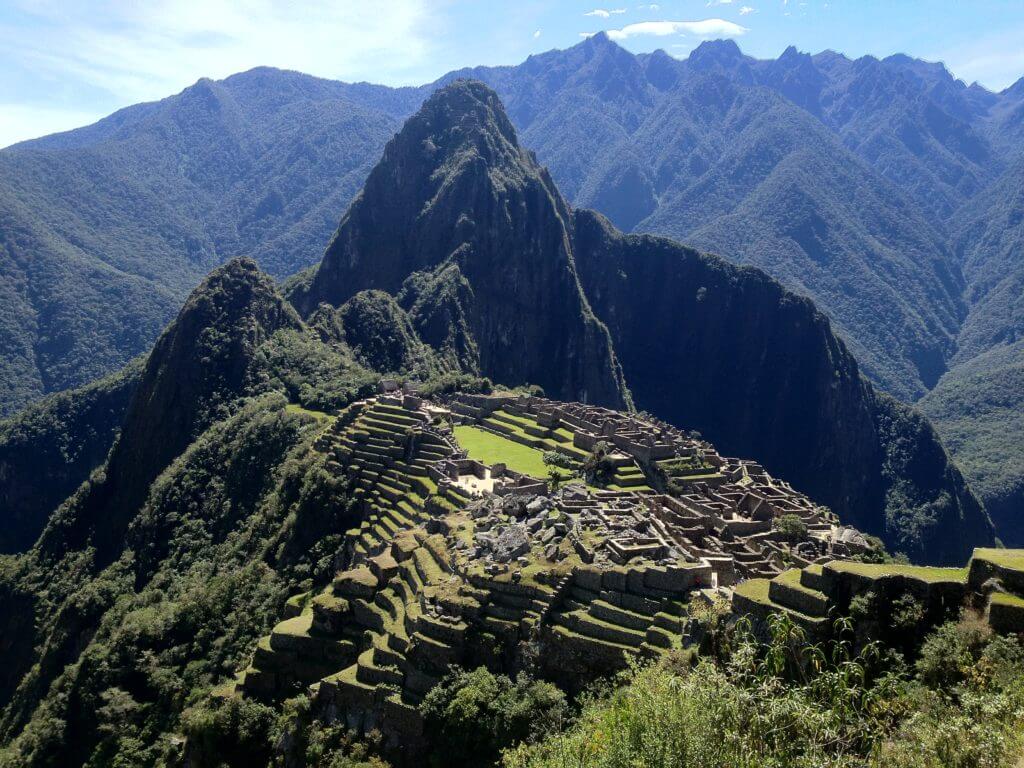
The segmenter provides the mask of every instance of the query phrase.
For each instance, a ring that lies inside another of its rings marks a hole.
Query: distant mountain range
[[[1020,235],[1018,165],[1024,132],[1024,83],[997,94],[956,81],[944,68],[901,56],[852,60],[830,52],[809,56],[790,49],[774,62],[746,58],[732,42],[705,42],[683,62],[659,52],[638,57],[599,34],[568,50],[533,56],[521,65],[457,71],[426,87],[397,89],[326,81],[291,72],[258,69],[217,82],[204,80],[168,100],[127,108],[87,128],[28,142],[0,152],[0,284],[6,311],[0,315],[0,400],[8,414],[42,395],[90,381],[145,351],[192,286],[213,267],[236,255],[250,255],[279,279],[317,262],[338,218],[401,123],[440,85],[468,75],[491,85],[506,104],[510,120],[572,205],[595,207],[622,230],[664,234],[737,262],[760,267],[825,311],[869,377],[899,398],[922,401],[995,514],[1003,536],[1021,536],[1011,510],[1021,495],[1022,435],[979,434],[970,413],[988,412],[1014,394],[958,385],[959,367],[991,349],[1003,361],[1015,355],[1023,265],[1012,240]],[[975,472],[981,443],[997,467]]]
[[[22,510],[1,539],[0,606],[0,737],[6,766],[200,764],[180,735],[193,733],[197,706],[263,647],[305,664],[295,647],[311,648],[321,662],[335,663],[317,626],[298,645],[260,644],[293,594],[320,592],[351,564],[397,568],[396,561],[354,552],[364,530],[374,536],[378,491],[397,483],[395,510],[446,508],[467,521],[476,510],[452,506],[446,485],[434,484],[416,445],[427,433],[376,409],[349,423],[383,377],[405,376],[439,400],[458,387],[487,392],[493,384],[540,384],[552,395],[608,406],[636,405],[756,458],[850,522],[883,537],[890,547],[927,562],[961,562],[974,545],[993,543],[992,524],[926,421],[908,406],[874,390],[821,311],[758,269],[735,265],[658,236],[622,233],[597,212],[569,207],[551,176],[522,144],[496,93],[479,81],[459,80],[435,92],[387,145],[315,266],[279,286],[250,259],[236,258],[214,269],[191,294],[144,359],[99,383],[36,403],[0,429],[0,499]],[[753,562],[789,565],[754,517],[732,516],[725,500],[705,517],[679,517],[672,530],[703,543],[732,539]],[[341,474],[335,438],[358,434],[366,475]],[[492,659],[504,658],[507,641],[521,646],[517,621],[500,619],[517,634],[478,634]],[[679,459],[681,490],[725,477]],[[525,602],[531,582],[500,576],[505,593]],[[441,568],[431,600],[461,597]],[[379,444],[373,423],[389,423],[404,444]],[[414,491],[394,474],[398,465],[423,473]],[[752,484],[740,503],[775,508]],[[267,720],[243,712],[233,719],[246,731]],[[649,587],[651,610],[667,607],[661,588]],[[448,515],[416,516],[455,532]],[[759,525],[751,537],[733,532],[735,522]],[[247,750],[230,764],[260,765]],[[446,654],[437,662],[447,670],[456,658]]]

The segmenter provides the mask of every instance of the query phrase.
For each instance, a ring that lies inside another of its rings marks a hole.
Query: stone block
[[[623,592],[627,589],[627,570],[616,568],[612,568],[603,572],[602,577],[602,589]]]
[[[574,580],[576,584],[585,589],[595,592],[600,592],[602,587],[602,573],[599,568],[586,566],[579,566],[573,569]]]

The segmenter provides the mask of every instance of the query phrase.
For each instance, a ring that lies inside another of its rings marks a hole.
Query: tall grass
[[[772,620],[768,642],[760,642],[741,630],[722,659],[703,658],[691,669],[671,669],[663,664],[634,668],[629,684],[586,704],[577,720],[567,729],[535,745],[522,745],[504,754],[504,768],[847,768],[873,766],[896,768],[995,768],[1014,765],[1023,747],[1024,685],[1019,675],[1006,686],[982,685],[976,679],[955,697],[927,689],[909,676],[906,665],[882,657],[878,646],[869,646],[855,655],[846,642],[820,646],[808,643],[801,629],[782,617]]]

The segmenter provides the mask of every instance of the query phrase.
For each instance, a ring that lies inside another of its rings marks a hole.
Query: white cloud
[[[1005,30],[986,35],[978,39],[926,55],[926,59],[943,61],[949,70],[966,82],[977,81],[987,88],[998,91],[1009,86],[1018,80],[1024,72],[1024,49],[1019,45],[1024,28],[1011,26]]]
[[[707,7],[732,4],[735,0],[709,0],[706,4]]]
[[[627,10],[624,8],[618,8],[614,9],[595,9],[585,13],[582,15],[604,18],[608,18],[612,15],[624,14]]]
[[[656,4],[648,4],[646,5],[640,5],[636,7],[640,10],[656,11],[660,9],[660,5]]]
[[[739,13],[742,17],[748,15],[752,13],[756,13],[756,9],[752,7],[744,5],[739,9]]]
[[[536,39],[540,38],[542,33],[540,29],[537,29],[533,34],[533,38]]]
[[[614,40],[623,40],[634,37],[645,36],[656,36],[660,37],[678,34],[691,34],[697,37],[737,37],[748,31],[745,27],[729,21],[717,18],[694,21],[658,21],[640,22],[628,25],[620,29],[607,30],[608,37]]]

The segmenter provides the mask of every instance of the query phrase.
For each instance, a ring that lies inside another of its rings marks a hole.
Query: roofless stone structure
[[[271,700],[309,689],[315,705],[358,730],[379,729],[392,749],[415,754],[423,732],[417,704],[453,665],[514,672],[532,661],[540,673],[571,690],[625,665],[631,656],[656,657],[687,642],[687,604],[731,595],[738,584],[738,609],[757,615],[795,605],[816,624],[833,598],[819,591],[843,582],[836,562],[868,548],[860,533],[840,525],[831,513],[751,461],[724,457],[698,436],[654,420],[597,407],[524,396],[459,395],[432,401],[385,381],[378,396],[352,404],[339,413],[315,445],[354,500],[353,520],[333,583],[321,592],[298,595],[288,602],[286,617],[260,645],[230,691]],[[592,466],[595,454],[603,459],[602,477],[578,471]],[[573,478],[546,477],[548,466]]]

